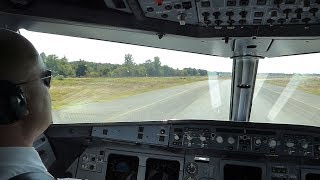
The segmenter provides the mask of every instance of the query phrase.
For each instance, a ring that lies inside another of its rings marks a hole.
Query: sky
[[[21,34],[31,41],[39,53],[43,52],[47,55],[54,54],[60,57],[67,57],[71,61],[76,61],[80,59],[93,62],[119,64],[123,63],[125,54],[132,54],[136,63],[140,64],[156,56],[160,57],[162,64],[175,68],[183,69],[188,67],[200,69],[204,69],[209,71],[228,72],[232,72],[232,60],[228,58],[224,58],[212,56],[168,50],[141,46],[118,43],[66,36],[34,32],[24,30],[20,30]],[[261,73],[320,73],[320,54],[311,54],[307,55],[304,55],[266,59],[260,60],[258,72]]]

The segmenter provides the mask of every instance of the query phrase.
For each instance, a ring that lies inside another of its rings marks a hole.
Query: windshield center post
[[[230,121],[236,121],[249,122],[250,118],[251,107],[253,98],[255,83],[259,60],[260,57],[254,56],[238,56],[233,58],[233,64],[232,87],[231,93],[230,112]]]

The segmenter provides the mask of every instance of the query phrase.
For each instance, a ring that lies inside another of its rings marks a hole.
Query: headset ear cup
[[[26,99],[25,98],[23,94],[23,91],[18,87],[17,86],[16,102],[17,102],[15,110],[15,114],[17,118],[17,120],[21,120],[26,113],[27,109]]]
[[[26,113],[26,111],[27,111],[25,98],[24,98],[22,90],[19,88],[18,87],[15,96],[11,96],[10,99],[10,110],[13,117],[11,118],[13,118],[11,123],[13,123],[19,120],[21,120]]]
[[[26,100],[24,96],[24,93],[21,88],[12,83],[8,81],[0,80],[0,101],[1,99],[0,106],[0,125],[7,125],[12,124],[20,120],[24,117],[27,112],[27,104]]]

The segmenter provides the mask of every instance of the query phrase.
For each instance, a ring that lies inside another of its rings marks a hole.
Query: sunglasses
[[[50,87],[52,76],[52,71],[50,70],[46,70],[40,78],[40,80],[42,80],[46,87],[47,86],[49,89]],[[19,86],[20,85],[26,84],[37,80],[39,79],[34,79],[36,80],[32,80],[30,81],[17,84],[15,84]]]

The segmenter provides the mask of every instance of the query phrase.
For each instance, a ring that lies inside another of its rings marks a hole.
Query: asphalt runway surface
[[[182,120],[188,120],[192,119],[201,120],[229,120],[229,115],[231,88],[231,80],[209,80],[158,90],[148,92],[108,102],[96,102],[77,105],[68,107],[58,111],[53,111],[53,121],[58,124],[85,123],[122,122],[152,121],[173,119]],[[255,122],[291,124],[299,124],[316,126],[320,126],[320,96],[307,93],[297,90],[294,84],[287,87],[282,87],[269,84],[257,79],[250,121]]]

